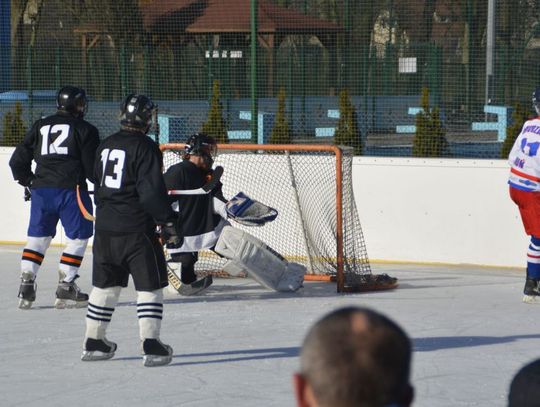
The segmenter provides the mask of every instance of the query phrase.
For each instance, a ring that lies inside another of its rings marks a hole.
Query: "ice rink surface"
[[[337,294],[334,283],[309,283],[297,294],[281,294],[265,290],[249,279],[217,279],[204,295],[196,297],[182,297],[167,293],[161,339],[174,348],[174,361],[166,367],[144,368],[140,356],[134,291],[132,287],[124,290],[108,331],[108,338],[117,342],[119,347],[114,359],[100,362],[81,362],[80,355],[85,326],[85,309],[56,310],[52,307],[57,283],[57,262],[62,249],[53,247],[48,252],[37,280],[37,298],[32,310],[18,310],[19,262],[22,246],[0,246],[3,274],[0,301],[1,324],[0,345],[0,406],[134,406],[246,407],[295,406],[290,377],[298,367],[299,346],[309,326],[322,315],[338,307],[349,305],[368,306],[386,314],[402,325],[414,341],[413,382],[416,389],[415,407],[457,406],[505,406],[509,384],[513,375],[522,365],[540,356],[540,305],[528,305],[520,302],[525,271],[470,266],[408,265],[372,265],[375,273],[387,273],[400,279],[400,288],[391,291],[362,294]],[[86,254],[78,285],[89,293],[91,283],[91,253]]]

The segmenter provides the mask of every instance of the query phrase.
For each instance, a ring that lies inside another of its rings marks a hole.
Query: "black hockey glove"
[[[30,201],[31,199],[31,188],[33,181],[36,178],[33,174],[24,180],[18,180],[19,184],[24,187],[24,200],[26,201]]]
[[[160,226],[160,236],[163,242],[167,248],[172,249],[181,247],[183,243],[183,235],[180,227],[179,226],[178,221],[170,221]]]
[[[29,176],[24,178],[25,179],[18,179],[17,181],[21,186],[26,187],[31,187],[32,184],[34,179],[36,178],[34,174],[30,174]]]
[[[31,191],[30,187],[26,186],[25,188],[24,186],[24,200],[26,201],[30,201],[31,199]]]

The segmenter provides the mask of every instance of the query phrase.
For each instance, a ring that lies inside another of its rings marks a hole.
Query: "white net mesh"
[[[287,149],[269,150],[270,146],[258,145],[256,151],[243,151],[240,146],[225,145],[220,148],[215,164],[225,167],[222,178],[224,195],[227,199],[241,191],[253,198],[278,210],[279,214],[276,220],[261,227],[246,227],[232,221],[233,226],[240,228],[260,239],[289,260],[303,264],[310,274],[332,276],[338,276],[341,268],[344,287],[373,282],[370,265],[352,190],[352,149],[343,148],[341,172],[342,202],[338,210],[338,196],[336,188],[338,176],[335,153],[329,148],[327,152],[320,145],[321,151],[296,150],[300,146],[295,146],[293,152]],[[220,271],[225,261],[212,252],[202,252],[196,267],[201,271]],[[168,146],[164,150],[164,170],[181,159],[178,153],[184,146]],[[342,233],[338,233],[338,213],[340,209],[342,220]],[[339,238],[342,243],[343,253],[339,256]]]

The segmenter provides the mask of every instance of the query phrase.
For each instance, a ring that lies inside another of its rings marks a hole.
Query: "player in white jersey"
[[[533,92],[532,103],[539,117],[526,121],[511,150],[508,160],[511,167],[508,183],[511,198],[518,206],[523,224],[526,232],[530,237],[530,242],[527,253],[527,273],[523,301],[527,303],[540,303],[540,86]]]

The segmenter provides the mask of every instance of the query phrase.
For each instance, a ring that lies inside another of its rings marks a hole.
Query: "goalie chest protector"
[[[184,236],[197,236],[213,232],[222,218],[214,213],[213,198],[213,193],[202,195],[175,195],[171,200],[179,204],[173,206],[174,210],[178,209]],[[168,190],[188,190],[201,188],[207,181],[206,176],[194,163],[184,159],[181,163],[171,166],[164,175],[166,186]]]

